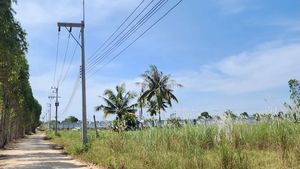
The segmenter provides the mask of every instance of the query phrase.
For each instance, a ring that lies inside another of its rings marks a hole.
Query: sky
[[[212,115],[221,114],[228,109],[238,114],[245,111],[251,114],[258,112],[273,113],[284,109],[283,102],[290,102],[288,83],[288,79],[300,79],[300,9],[299,11],[300,1],[294,0],[206,0],[183,0],[181,4],[118,57],[109,64],[105,64],[118,53],[118,50],[114,53],[104,62],[104,67],[92,76],[87,74],[87,102],[88,120],[92,120],[95,114],[97,120],[111,120],[113,115],[105,119],[102,112],[95,112],[95,106],[103,104],[102,98],[104,90],[125,83],[127,89],[138,92],[139,88],[135,83],[141,80],[140,75],[149,68],[149,65],[156,65],[163,73],[168,74],[185,87],[174,89],[179,102],[162,114],[162,118],[166,119],[173,113],[182,118],[196,118],[202,111],[207,111]],[[57,118],[61,120],[72,115],[81,119],[81,85],[77,79],[80,65],[80,48],[76,44],[75,40],[70,37],[68,46],[68,33],[65,29],[61,29],[59,37],[59,45],[57,45],[58,33],[57,22],[80,22],[82,18],[82,0],[29,0],[23,1],[19,0],[14,7],[17,19],[27,33],[27,39],[29,46],[27,57],[30,67],[30,80],[34,95],[43,107],[41,119],[49,116],[47,104],[49,100],[47,96],[52,95],[51,86],[55,85],[54,76],[56,61],[56,56],[58,56],[55,80],[64,78],[63,72],[69,72],[59,87],[60,104]],[[103,43],[126,18],[143,0],[87,0],[86,4],[85,37],[86,56],[88,60]],[[170,0],[165,6],[145,24],[143,30],[147,28],[169,9],[178,1]],[[73,27],[72,32],[74,37],[78,38],[79,30]],[[75,87],[76,91],[73,98],[67,109],[66,107]],[[52,120],[54,117],[54,101],[52,101]],[[103,65],[96,65],[95,70]],[[144,5],[151,1],[145,0]],[[125,47],[121,46],[119,51]]]

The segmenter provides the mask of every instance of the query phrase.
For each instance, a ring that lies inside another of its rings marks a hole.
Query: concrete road
[[[77,161],[66,155],[62,154],[62,151],[58,149],[54,149],[54,145],[48,141],[44,140],[44,133],[38,133],[34,135],[26,136],[26,138],[18,140],[16,143],[11,144],[4,150],[0,150],[0,168],[7,169],[71,169],[69,168],[76,169],[93,169],[96,167],[92,167]]]

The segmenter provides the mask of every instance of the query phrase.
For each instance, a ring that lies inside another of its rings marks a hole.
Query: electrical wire
[[[68,35],[67,43],[64,56],[63,63],[61,69],[59,78],[57,84],[57,86],[60,86],[60,83],[63,75],[65,64],[69,49],[70,35],[71,37],[70,31]]]
[[[160,0],[160,1],[156,3],[154,7],[149,11],[148,11],[146,15],[145,15],[132,27],[112,46],[103,54],[97,59],[89,69],[87,72],[88,74],[92,69],[91,67],[96,65],[102,62],[105,58],[118,49],[122,44],[126,42],[127,38],[128,39],[141,27],[155,14],[169,1],[167,0]]]
[[[141,34],[133,41],[128,45],[121,51],[111,59],[104,65],[97,70],[92,73],[88,78],[88,79],[90,78],[105,67],[106,65],[110,63],[114,60],[119,56],[132,45],[146,33],[151,29],[163,19],[173,10],[184,0],[180,0],[173,6],[163,15],[155,22],[146,30]]]
[[[52,86],[54,86],[56,79],[57,67],[58,61],[59,49],[60,35],[60,31],[58,31],[57,39],[56,54],[55,65],[54,74]]]
[[[73,100],[75,96],[77,91],[78,91],[78,87],[80,86],[80,76],[78,76],[74,84],[72,92],[70,97],[65,107],[62,112],[63,112],[62,114],[66,113],[67,112],[69,108],[72,103]]]
[[[76,43],[74,50],[69,63],[65,73],[60,84],[61,85],[62,85],[66,78],[70,70],[70,68],[73,62],[74,57],[77,51],[77,49],[79,45]],[[81,35],[79,32],[78,40],[80,40],[81,36]]]
[[[150,3],[148,3],[146,7],[144,7],[140,13],[124,28],[113,40],[104,47],[105,48],[101,50],[100,53],[101,55],[101,52],[105,51],[113,42],[123,34],[132,23],[134,23],[135,19],[136,21],[138,17],[154,2],[154,0],[151,0]],[[94,62],[89,62],[87,65],[87,71],[89,68],[91,63],[92,65],[93,63]],[[97,55],[99,55],[98,53]]]
[[[97,53],[98,53],[100,49],[102,49],[113,36],[119,31],[122,27],[131,17],[140,7],[145,1],[146,0],[143,0],[130,14],[121,24],[106,40],[102,45],[98,48],[97,49],[93,54],[92,56],[88,58],[88,63],[91,62],[93,62],[93,58],[94,60]]]

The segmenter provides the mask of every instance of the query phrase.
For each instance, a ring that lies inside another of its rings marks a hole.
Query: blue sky
[[[126,83],[127,88],[131,90],[139,90],[135,83],[140,80],[139,75],[145,71],[151,64],[157,65],[158,68],[167,74],[171,74],[173,78],[185,87],[175,90],[180,102],[163,114],[163,118],[169,117],[170,113],[175,113],[184,118],[193,118],[197,116],[203,111],[208,111],[212,114],[223,113],[226,109],[230,109],[237,113],[245,111],[252,113],[259,112],[274,112],[283,109],[283,102],[289,102],[288,80],[292,78],[300,79],[300,29],[299,12],[300,1],[292,0],[267,0],[263,1],[253,0],[210,0],[206,1],[190,0],[184,0],[175,10],[119,57],[96,74],[87,81],[87,90],[88,119],[92,121],[92,117],[95,113],[98,120],[103,120],[103,114],[94,111],[94,107],[102,103],[100,96],[106,88],[113,88],[116,84]],[[29,50],[27,56],[30,65],[31,83],[35,97],[42,103],[44,115],[47,111],[46,103],[49,102],[48,97],[53,80],[56,53],[57,31],[56,21],[80,22],[81,18],[81,0],[62,0],[55,2],[51,0],[27,0],[21,1],[13,8],[18,12],[16,16],[28,34]],[[86,57],[90,57],[94,52],[142,0],[88,0],[86,4]],[[68,101],[75,83],[80,63],[80,54],[78,49],[70,68],[70,73],[60,88],[60,95],[59,120],[71,115],[81,118],[81,97],[80,86],[68,111],[62,112]],[[68,34],[63,29],[60,34],[60,49],[58,65],[58,73],[63,62]],[[76,43],[71,38],[69,47],[70,51],[67,56],[70,57]],[[78,36],[78,30],[73,29],[74,36]],[[170,5],[175,3],[177,1],[170,0]]]

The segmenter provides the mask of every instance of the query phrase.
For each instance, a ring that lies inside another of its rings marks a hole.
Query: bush
[[[111,128],[115,131],[121,132],[122,131],[133,130],[137,128],[138,126],[137,122],[137,118],[134,114],[128,113],[124,115],[121,118],[117,117],[116,119],[112,121]]]

